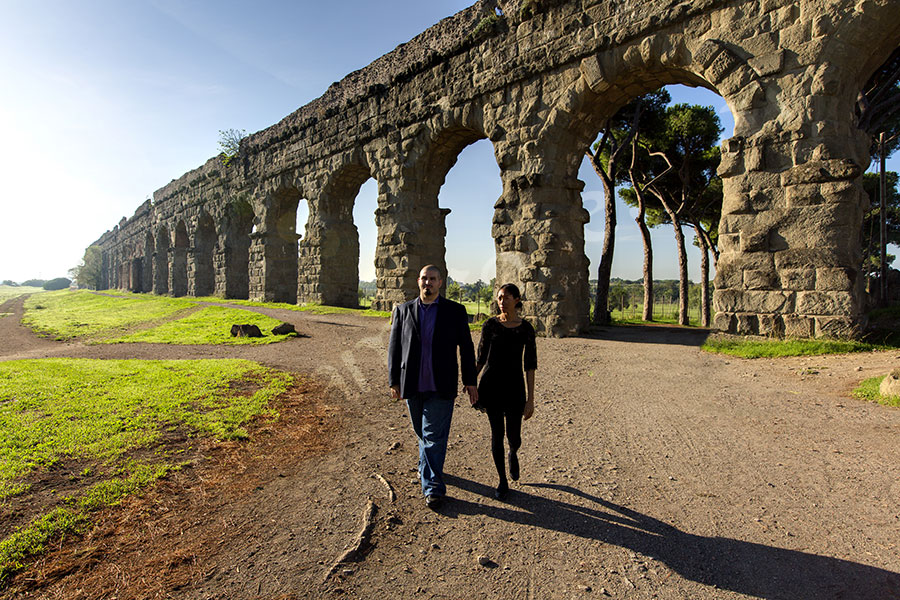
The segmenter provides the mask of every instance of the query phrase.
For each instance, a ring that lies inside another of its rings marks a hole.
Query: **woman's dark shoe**
[[[505,499],[508,494],[509,490],[508,484],[506,482],[502,482],[496,489],[494,495],[495,499],[501,500]]]
[[[517,455],[514,451],[510,451],[508,456],[509,466],[509,471],[511,479],[515,481],[519,480],[520,473],[519,464],[518,460]]]

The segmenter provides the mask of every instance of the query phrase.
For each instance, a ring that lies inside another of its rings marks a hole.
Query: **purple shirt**
[[[438,309],[437,305],[440,297],[438,296],[431,304],[424,304],[419,297],[418,304],[418,315],[421,343],[421,358],[418,385],[418,392],[432,392],[437,390],[434,378],[432,359],[432,343]]]

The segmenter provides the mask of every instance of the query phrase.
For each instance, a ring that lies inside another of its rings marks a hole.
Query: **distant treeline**
[[[42,288],[46,290],[58,290],[67,288],[71,285],[71,281],[67,278],[56,278],[51,280],[35,279],[31,279],[18,283],[11,280],[3,280],[0,285],[14,287],[35,287]]]

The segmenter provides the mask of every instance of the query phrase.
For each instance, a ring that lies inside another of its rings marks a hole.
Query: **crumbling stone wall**
[[[504,188],[492,217],[498,282],[515,281],[524,290],[526,313],[546,335],[572,335],[588,326],[588,274],[583,228],[588,219],[577,174],[584,152],[607,118],[631,98],[664,85],[678,83],[709,88],[725,98],[735,118],[735,135],[724,143],[720,169],[725,191],[714,304],[716,328],[733,332],[799,336],[852,335],[863,321],[859,229],[867,199],[858,180],[868,161],[868,137],[856,128],[854,104],[861,85],[900,43],[900,14],[894,0],[542,0],[482,0],[330,87],[324,95],[269,128],[248,137],[227,167],[217,157],[156,192],[152,201],[100,239],[107,285],[159,293],[206,294],[276,301],[356,305],[359,244],[351,210],[358,188],[370,177],[378,181],[375,307],[386,309],[415,295],[417,269],[426,262],[445,266],[445,210],[437,204],[438,191],[462,148],[482,138],[492,141]],[[297,206],[306,201],[310,216],[305,232],[295,231]]]

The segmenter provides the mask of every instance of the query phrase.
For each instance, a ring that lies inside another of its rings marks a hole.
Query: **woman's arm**
[[[535,406],[534,401],[535,370],[532,369],[525,372],[527,391],[527,397],[523,416],[525,420],[529,419],[534,413]]]
[[[489,318],[482,326],[481,334],[477,350],[476,371],[476,375],[480,374],[480,372],[485,365],[487,361],[490,350],[491,342],[491,333],[489,324],[490,320]]]

